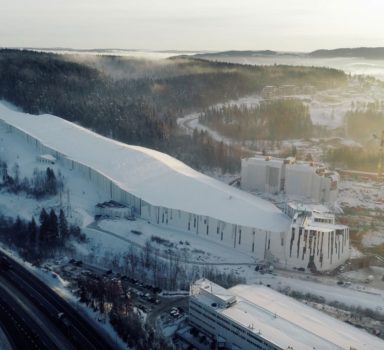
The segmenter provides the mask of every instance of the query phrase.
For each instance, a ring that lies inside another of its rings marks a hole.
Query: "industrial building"
[[[98,218],[120,218],[131,219],[134,217],[132,213],[131,208],[127,206],[120,203],[118,203],[112,200],[109,200],[111,201],[96,204],[95,209],[95,217]]]
[[[317,349],[321,350],[348,349],[383,349],[383,341],[376,337],[327,315],[262,285],[239,285],[229,289],[224,288],[206,279],[200,279],[191,285],[189,303],[189,320],[190,324],[214,339],[218,347],[229,349],[262,350],[310,350]]]
[[[339,175],[335,172],[326,169],[323,164],[311,162],[300,162],[291,157],[286,159],[268,157],[256,157],[243,159],[241,166],[241,188],[247,191],[251,191],[264,192],[273,194],[284,193],[289,197],[300,198],[304,200],[322,203],[334,203],[337,197],[338,191]]]
[[[113,201],[128,207],[129,215],[141,218],[152,224],[190,233],[251,255],[256,261],[269,260],[278,266],[289,267],[302,266],[306,260],[307,254],[298,266],[288,260],[298,258],[288,255],[286,246],[291,238],[291,229],[292,219],[271,203],[253,195],[227,185],[198,172],[172,157],[160,152],[143,147],[128,145],[99,135],[91,131],[52,115],[35,116],[11,110],[0,103],[0,129],[25,143],[30,150],[34,149],[37,155],[50,155],[55,158],[56,164],[84,177],[97,188],[104,201]],[[341,260],[333,259],[331,264],[316,265],[318,271],[337,267]],[[104,215],[111,208],[97,208],[95,214]],[[349,246],[349,240],[344,243]]]

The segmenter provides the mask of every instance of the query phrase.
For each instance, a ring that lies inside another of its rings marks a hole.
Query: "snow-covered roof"
[[[226,308],[215,308],[215,311],[229,318],[234,322],[261,336],[285,350],[290,346],[294,349],[348,349],[352,348],[361,349],[382,349],[384,342],[382,340],[314,309],[267,287],[258,285],[239,285],[227,290],[236,296],[237,302]],[[200,295],[195,295],[200,302],[210,306],[209,300],[205,297],[200,298]]]
[[[224,288],[217,284],[207,279],[203,278],[194,282],[193,286],[199,289],[198,293],[200,294],[203,290],[203,295],[207,293],[211,295],[211,299],[207,298],[212,302],[212,296],[214,302],[216,298],[219,304],[227,306],[232,303],[236,301],[236,297],[229,290]],[[212,303],[209,304],[212,305]]]
[[[290,219],[271,203],[247,193],[234,188],[198,172],[189,167],[180,161],[166,154],[147,148],[129,145],[109,139],[77,125],[55,116],[49,115],[43,115],[35,116],[9,109],[5,104],[0,103],[0,119],[40,140],[45,145],[65,155],[69,158],[92,168],[103,174],[114,182],[121,188],[141,199],[153,205],[182,210],[188,212],[215,218],[225,222],[276,232],[286,231],[290,223]]]

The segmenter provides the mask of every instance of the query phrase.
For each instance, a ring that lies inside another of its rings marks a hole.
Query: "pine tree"
[[[36,241],[37,235],[37,227],[36,222],[33,216],[32,219],[30,223],[28,224],[28,228],[29,240],[32,247],[34,247]]]
[[[57,183],[55,174],[53,170],[52,169],[48,167],[46,170],[46,193],[53,195],[55,195],[57,192]]]
[[[48,239],[49,221],[49,217],[44,207],[41,211],[39,218],[40,226],[40,230],[39,239],[42,241],[47,241]]]
[[[19,216],[17,216],[16,220],[13,226],[13,233],[16,239],[22,233],[23,229],[23,223]]]
[[[68,228],[68,224],[63,210],[61,209],[60,208],[59,219],[59,235],[60,239],[64,241],[68,236],[69,232]]]
[[[52,242],[56,241],[59,236],[58,225],[58,220],[54,210],[52,208],[49,215],[49,222],[48,235],[48,240]]]

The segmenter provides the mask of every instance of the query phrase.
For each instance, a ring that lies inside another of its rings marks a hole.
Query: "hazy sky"
[[[351,47],[360,46],[384,46],[384,0],[378,0],[8,0],[0,0],[0,47],[60,47],[83,48],[117,48],[199,50],[256,49],[265,49],[307,51],[319,48]]]

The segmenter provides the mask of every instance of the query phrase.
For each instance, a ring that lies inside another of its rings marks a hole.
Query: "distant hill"
[[[308,54],[310,57],[317,58],[324,58],[345,57],[357,57],[369,59],[384,59],[384,47],[377,47],[373,48],[363,47],[358,48],[343,48],[328,50],[323,49],[314,51]]]
[[[242,50],[232,50],[228,51],[224,51],[207,53],[200,54],[194,55],[198,57],[200,56],[209,57],[216,57],[227,56],[225,57],[232,56],[271,56],[278,55],[279,53],[275,51],[269,50],[260,50],[256,51],[248,50],[240,51]]]

